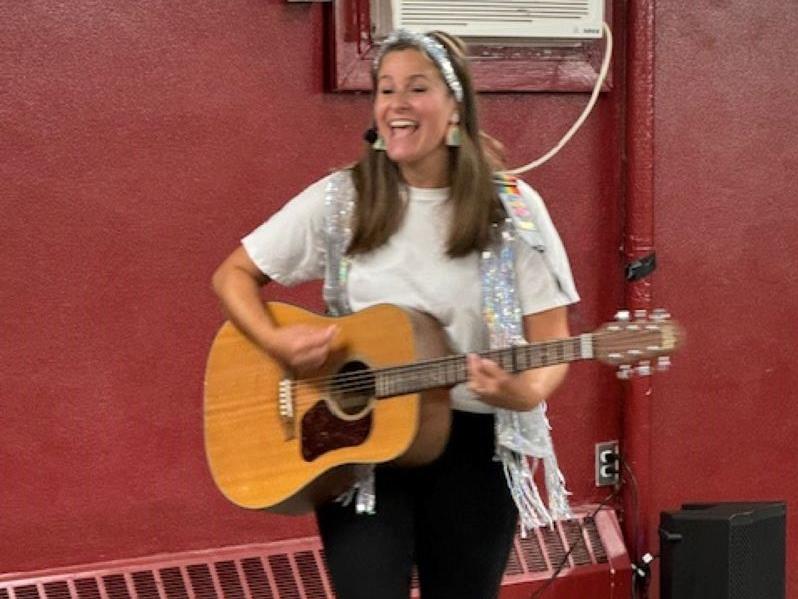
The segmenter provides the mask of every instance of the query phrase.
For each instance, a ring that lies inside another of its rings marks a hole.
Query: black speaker
[[[660,591],[661,599],[785,599],[786,507],[783,502],[757,502],[750,503],[685,504],[680,511],[661,513],[660,518]]]

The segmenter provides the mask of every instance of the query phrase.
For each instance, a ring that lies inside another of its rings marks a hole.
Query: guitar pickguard
[[[371,431],[372,417],[371,411],[357,420],[343,420],[331,412],[324,401],[319,401],[311,409],[306,412],[301,421],[301,443],[303,459],[310,462],[330,451],[341,448],[360,445],[365,441]]]

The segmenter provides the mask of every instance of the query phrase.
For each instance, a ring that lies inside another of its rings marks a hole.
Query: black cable
[[[631,505],[632,532],[631,537],[634,544],[633,550],[634,554],[631,560],[634,572],[631,588],[631,595],[632,599],[637,599],[637,583],[636,585],[637,576],[634,570],[635,564],[640,552],[639,541],[638,537],[639,533],[639,507],[638,486],[636,478],[631,468],[625,460],[621,460],[622,464],[622,471],[627,472],[629,477],[628,481],[625,476],[622,479],[624,483],[631,482],[632,506]]]
[[[625,470],[629,476],[629,482],[631,482],[632,501],[633,521],[632,537],[634,541],[634,556],[636,560],[640,551],[638,534],[639,536],[639,487],[635,476],[631,468],[625,460],[620,459],[622,470]],[[622,482],[626,482],[625,477]]]
[[[623,470],[628,474],[628,481],[624,476],[623,483],[631,482],[632,502],[632,538],[634,542],[634,554],[631,561],[631,566],[633,574],[632,589],[632,599],[637,599],[638,595],[638,582],[642,583],[643,598],[648,597],[648,588],[651,578],[651,565],[659,556],[659,554],[653,555],[647,552],[640,556],[641,549],[638,536],[640,531],[640,527],[639,490],[636,478],[630,466],[624,461],[622,461]]]
[[[584,543],[585,537],[585,531],[581,521],[576,519],[576,521],[580,529],[580,536],[569,548],[562,558],[555,570],[545,584],[532,595],[531,594],[530,599],[539,599],[543,594],[553,583],[565,567],[571,554],[580,543]],[[619,494],[622,486],[618,485],[613,492],[600,502],[593,512],[584,518],[584,520],[593,520],[599,511]]]
[[[638,580],[642,582],[643,589],[645,598],[648,596],[648,588],[651,578],[651,565],[659,556],[659,554],[653,555],[649,553],[645,553],[638,561],[631,564],[633,575],[634,573],[633,588],[633,596],[636,596],[635,584]]]

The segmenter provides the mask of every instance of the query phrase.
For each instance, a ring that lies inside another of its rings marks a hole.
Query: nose
[[[408,90],[397,90],[390,98],[390,106],[395,109],[400,109],[409,106],[409,101],[410,95]]]

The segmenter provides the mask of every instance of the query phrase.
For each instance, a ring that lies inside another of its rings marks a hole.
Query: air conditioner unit
[[[391,30],[401,28],[422,32],[441,30],[466,38],[549,38],[588,39],[601,37],[604,14],[604,0],[386,0],[371,0],[371,5],[374,37],[378,39],[387,35]]]

